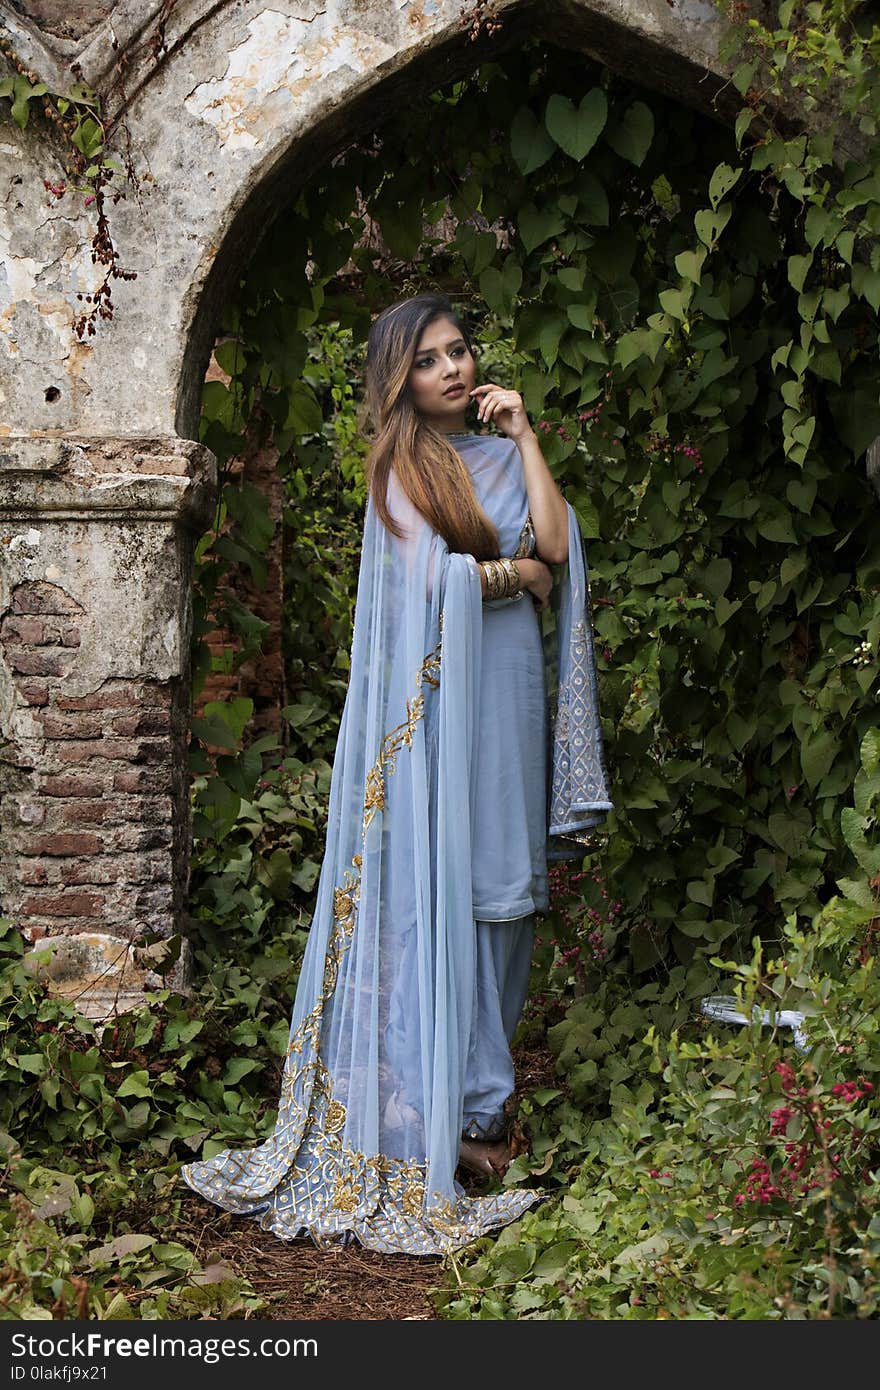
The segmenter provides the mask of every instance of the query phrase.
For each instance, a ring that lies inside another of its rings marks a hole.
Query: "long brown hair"
[[[387,307],[373,321],[368,337],[366,360],[367,401],[375,432],[365,471],[378,515],[386,527],[400,538],[403,533],[389,512],[385,495],[392,467],[401,488],[419,512],[446,541],[450,551],[473,554],[478,560],[499,557],[499,534],[478,503],[471,478],[464,461],[442,433],[431,426],[414,406],[406,384],[422,336],[429,323],[446,316],[454,323],[471,353],[473,348],[466,327],[444,296],[423,293]]]

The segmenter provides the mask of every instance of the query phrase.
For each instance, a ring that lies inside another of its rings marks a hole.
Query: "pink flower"
[[[770,1132],[771,1136],[784,1134],[787,1128],[788,1123],[792,1118],[794,1113],[789,1107],[786,1106],[771,1110],[771,1127]]]
[[[775,1062],[775,1069],[781,1078],[783,1089],[792,1088],[795,1084],[795,1073],[790,1063],[782,1061]]]

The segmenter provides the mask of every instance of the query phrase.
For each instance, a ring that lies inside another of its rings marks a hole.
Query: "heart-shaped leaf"
[[[597,87],[588,92],[577,107],[567,98],[558,94],[552,95],[548,101],[545,116],[546,129],[556,144],[575,160],[581,161],[594,146],[605,125],[607,118],[607,99],[603,90]]]
[[[555,207],[537,208],[534,203],[527,203],[519,210],[518,223],[521,240],[527,253],[560,233],[565,225],[564,220]]]
[[[636,101],[629,106],[624,114],[623,119],[610,125],[606,133],[606,140],[613,150],[623,158],[637,166],[641,166],[653,139],[654,133],[654,119],[652,111],[644,102]]]
[[[514,159],[522,174],[529,174],[542,165],[554,151],[555,145],[543,123],[539,122],[528,107],[523,106],[517,112],[511,125],[511,148]]]

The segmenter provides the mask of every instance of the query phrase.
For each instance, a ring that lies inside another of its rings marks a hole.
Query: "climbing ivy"
[[[25,984],[17,939],[9,942],[9,1132],[14,1186],[6,1232],[19,1304],[113,1314],[107,1259],[74,1238],[93,1221],[81,1183],[63,1185],[78,1124],[89,1123],[87,1160],[111,1144],[126,1181],[94,1189],[102,1244],[118,1231],[118,1194],[134,1188],[133,1146],[151,1148],[149,1179],[163,1204],[158,1275],[138,1242],[124,1248],[125,1274],[162,1293],[124,1296],[126,1308],[166,1317],[247,1305],[235,1281],[212,1301],[166,1251],[181,1214],[166,1181],[179,1158],[267,1132],[289,1000],[320,859],[334,723],[341,708],[364,487],[357,401],[361,349],[372,313],[401,294],[432,285],[450,292],[473,324],[485,369],[523,390],[550,466],[588,537],[602,717],[615,805],[604,847],[559,878],[536,954],[534,996],[548,995],[524,1032],[549,1042],[554,1078],[522,1099],[517,1123],[528,1142],[507,1180],[542,1183],[552,1195],[498,1237],[455,1259],[444,1317],[876,1317],[878,991],[875,960],[880,876],[876,679],[880,618],[880,542],[864,454],[880,428],[877,382],[878,266],[877,35],[862,6],[839,3],[777,8],[775,26],[748,22],[734,83],[745,104],[732,132],[573,55],[533,45],[481,66],[344,150],[283,210],[227,304],[217,356],[230,381],[206,384],[202,432],[224,471],[217,524],[199,545],[196,586],[197,671],[259,649],[260,623],[224,595],[229,566],[243,565],[259,580],[272,529],[264,499],[227,468],[258,426],[276,446],[287,493],[289,737],[276,748],[250,739],[248,701],[216,703],[192,729],[196,842],[192,906],[202,990],[190,1006],[161,991],[169,1026],[142,1015],[96,1043],[84,1024]],[[728,981],[752,1027],[709,1025],[697,1003]],[[779,1007],[807,1014],[808,1052],[760,1018]],[[229,654],[210,659],[202,643],[214,620],[232,631]],[[86,1298],[77,1282],[89,1257],[99,1271]],[[842,153],[857,129],[865,153]],[[41,1250],[55,1282],[35,1272]],[[40,1076],[40,1099],[20,1080]],[[67,1203],[54,1218],[42,1197]]]
[[[880,550],[864,453],[879,430],[874,159],[837,162],[831,130],[779,136],[771,89],[754,90],[751,63],[733,78],[747,99],[733,132],[561,53],[537,48],[490,63],[343,152],[281,218],[226,327],[261,373],[283,459],[328,437],[306,366],[312,341],[333,361],[332,325],[362,343],[371,314],[397,296],[432,284],[451,293],[471,321],[489,371],[523,390],[551,469],[577,513],[588,542],[603,724],[616,801],[605,848],[557,886],[536,956],[530,1038],[546,1019],[559,1083],[522,1100],[519,1120],[531,1143],[509,1180],[559,1184],[561,1206],[541,1205],[474,1259],[459,1260],[446,1316],[872,1316],[874,1263],[872,1185],[875,1122],[874,953],[880,879],[876,842],[876,657],[880,628]],[[733,972],[745,1004],[799,1007],[822,1019],[839,1048],[784,1074],[794,1128],[780,1138],[778,1060],[788,1058],[781,1033],[706,1038],[698,998],[720,988],[725,968]],[[788,1142],[831,1199],[799,1194],[778,1167]],[[847,1155],[846,1177],[801,1118],[821,1111]],[[750,1296],[768,1244],[779,1239],[789,1252]],[[595,1262],[612,1259],[623,1243],[631,1252],[617,1281],[598,1278]],[[615,1151],[613,1186],[597,1204],[594,1173]],[[668,1266],[680,1282],[657,1277],[645,1294],[645,1271]],[[670,1200],[670,1181],[685,1178],[685,1200]],[[773,1188],[771,1213],[752,1195]],[[711,1275],[713,1296],[693,1295]]]
[[[452,290],[474,322],[486,353],[508,341],[508,377],[523,390],[551,469],[577,512],[589,542],[603,715],[617,803],[604,860],[629,924],[628,949],[635,974],[678,965],[709,987],[708,959],[723,940],[746,950],[754,932],[773,937],[789,910],[807,918],[819,909],[850,862],[838,815],[856,770],[859,743],[870,724],[880,621],[877,544],[863,457],[874,428],[877,319],[870,279],[842,293],[837,261],[825,254],[822,289],[809,291],[793,272],[817,223],[804,218],[799,187],[770,179],[755,147],[744,160],[735,134],[595,68],[532,51],[489,64],[348,150],[312,183],[272,233],[226,327],[235,336],[245,384],[260,377],[262,406],[275,422],[277,447],[312,460],[326,434],[307,336],[317,325],[338,323],[361,342],[372,311],[402,291],[432,282]],[[847,185],[840,190],[839,237],[850,231],[855,266],[864,230]],[[213,382],[208,442],[239,377],[228,391]],[[423,233],[449,213],[456,224],[451,241]],[[384,263],[363,234],[377,223],[386,248]],[[423,166],[427,147],[435,151],[429,178]]]

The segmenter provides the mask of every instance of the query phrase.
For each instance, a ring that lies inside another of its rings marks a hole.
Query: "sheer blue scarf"
[[[270,1138],[251,1150],[226,1150],[180,1170],[188,1186],[228,1211],[250,1215],[283,1240],[308,1235],[319,1245],[352,1239],[379,1251],[434,1254],[458,1247],[518,1217],[542,1193],[512,1186],[489,1196],[469,1197],[455,1180],[469,1039],[476,1006],[475,937],[471,880],[471,826],[477,794],[473,772],[480,679],[482,604],[478,565],[471,555],[453,553],[406,498],[392,474],[387,501],[406,534],[399,540],[379,520],[371,497],[366,510],[348,687],[333,766],[326,845],[314,913],[293,1009],[277,1119]],[[554,711],[548,795],[548,858],[584,852],[579,842],[612,808],[602,756],[585,556],[576,517],[569,506],[569,559],[559,570],[545,651]],[[503,451],[510,441],[492,438],[488,446]]]

